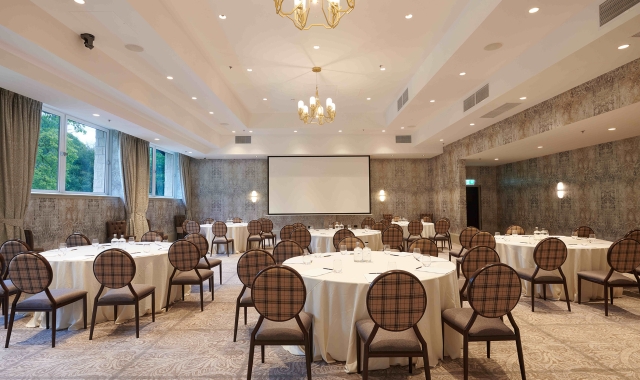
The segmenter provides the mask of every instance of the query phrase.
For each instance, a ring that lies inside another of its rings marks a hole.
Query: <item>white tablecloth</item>
[[[612,242],[601,240],[597,240],[590,244],[586,239],[578,240],[568,237],[559,237],[567,246],[568,251],[566,262],[561,266],[567,280],[569,298],[573,301],[577,300],[578,285],[577,278],[577,273],[581,271],[600,270],[610,270],[607,261],[607,252]],[[502,262],[516,268],[534,268],[533,252],[537,242],[528,236],[520,235],[521,236],[501,237],[496,240],[496,249]],[[604,298],[604,287],[587,281],[582,281],[582,302],[592,299]],[[563,285],[547,285],[547,297],[565,300]],[[522,281],[525,294],[531,296],[531,283],[527,281]],[[536,295],[541,296],[542,292],[542,285],[536,285]],[[618,296],[622,294],[622,288],[616,288],[614,295]]]
[[[336,252],[333,242],[333,237],[338,230],[336,229],[315,230],[310,230],[311,238],[311,243],[310,245],[313,252]],[[383,249],[381,235],[381,231],[374,230],[354,229],[352,231],[356,237],[360,238],[363,242],[367,243],[370,248],[375,251],[382,251]]]
[[[427,308],[418,326],[428,346],[430,366],[435,366],[443,356],[441,313],[445,309],[459,307],[459,293],[454,264],[439,258],[432,266],[451,270],[446,274],[439,274],[415,271],[420,264],[411,256],[403,257],[387,255],[381,252],[373,252],[371,263],[355,263],[352,255],[343,255],[335,252],[331,257],[313,258],[312,264],[286,264],[300,272],[306,285],[307,297],[304,310],[313,315],[314,343],[314,360],[322,359],[328,362],[345,361],[347,372],[356,373],[356,321],[369,318],[366,306],[366,296],[370,283],[365,279],[364,274],[387,271],[389,261],[395,261],[398,269],[407,270],[414,274],[423,282],[427,295]],[[445,351],[454,358],[459,357],[462,344],[462,336],[446,326],[445,343]],[[369,369],[386,369],[391,365],[408,365],[408,358],[370,358]],[[331,273],[316,277],[307,276],[304,272],[316,268],[333,268],[335,259],[341,259],[343,268],[342,273]],[[418,358],[418,365],[423,366],[423,360]],[[293,346],[286,348],[295,353]]]
[[[430,238],[435,237],[435,230],[434,223],[432,223],[422,222],[423,226],[423,230],[422,235],[423,238]],[[409,236],[408,227],[408,226],[410,222],[408,221],[402,221],[398,222],[392,222],[392,224],[400,225],[403,229],[405,238]]]
[[[91,320],[94,299],[100,288],[100,284],[95,278],[93,271],[93,263],[98,251],[91,245],[68,250],[65,256],[59,256],[60,251],[56,250],[41,253],[50,262],[53,272],[53,279],[50,289],[56,289],[63,288],[84,290],[88,291],[87,300],[87,313],[88,328]],[[133,280],[133,284],[147,284],[155,286],[155,308],[157,314],[165,306],[168,280],[173,270],[167,256],[171,243],[150,243],[150,253],[145,253],[141,243],[132,246],[128,244],[124,249],[132,255],[136,264],[136,274]],[[69,305],[57,310],[57,329],[66,329],[77,330],[83,328],[82,309],[82,301]],[[117,323],[122,323],[134,318],[134,305],[118,307]],[[99,307],[97,312],[96,323],[114,319],[113,307]],[[46,327],[44,313],[34,313],[33,318],[27,323],[28,327]],[[151,295],[140,302],[140,316],[151,312]],[[181,299],[181,286],[173,286],[171,300]],[[98,250],[103,251],[111,247],[102,245]]]
[[[244,253],[246,250],[246,241],[249,235],[247,227],[248,223],[227,223],[227,239],[234,239],[234,245],[235,253]],[[211,245],[214,237],[211,224],[203,224],[201,227],[201,233],[206,235],[212,253],[216,253],[216,247]],[[220,253],[226,253],[226,245],[221,244],[218,251]],[[257,243],[251,243],[256,246],[257,246]]]

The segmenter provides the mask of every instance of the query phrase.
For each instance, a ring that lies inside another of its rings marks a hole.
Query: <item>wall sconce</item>
[[[563,199],[566,193],[566,191],[563,182],[559,182],[557,185],[556,190],[557,188],[557,194],[558,198]]]
[[[256,191],[255,190],[251,192],[251,201],[254,203],[258,202],[257,201],[257,197],[258,195]]]
[[[381,202],[384,202],[386,198],[386,195],[384,190],[380,190],[379,194],[379,198]]]

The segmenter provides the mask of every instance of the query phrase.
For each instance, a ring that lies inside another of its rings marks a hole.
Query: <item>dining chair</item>
[[[258,273],[269,266],[276,265],[276,262],[273,256],[264,250],[249,250],[242,255],[238,261],[237,266],[237,271],[238,277],[242,283],[243,287],[236,301],[236,309],[233,341],[236,342],[240,307],[244,308],[244,324],[247,325],[247,308],[254,307],[253,301],[251,297],[251,289],[253,281]]]
[[[305,255],[304,254],[304,250],[296,241],[292,240],[285,240],[280,242],[273,248],[273,256],[277,264],[281,264],[285,261],[291,258]]]
[[[458,279],[461,304],[461,308],[463,305],[463,301],[467,299],[467,288],[471,277],[476,271],[490,264],[500,263],[500,258],[497,252],[492,248],[484,246],[478,246],[472,248],[463,256],[461,264],[461,271],[463,275],[463,279]]]
[[[636,270],[640,265],[640,242],[629,238],[623,238],[613,243],[609,248],[607,255],[607,260],[610,270],[586,271],[581,271],[577,273],[578,279],[578,303],[581,304],[581,288],[582,280],[584,280],[604,286],[604,294],[605,316],[608,316],[608,308],[609,298],[613,306],[613,289],[616,287],[638,287],[640,291],[640,279]],[[633,273],[635,280],[629,277],[623,275],[623,273]]]
[[[400,270],[393,270],[381,274],[373,280],[367,292],[366,303],[369,318],[357,321],[355,325],[357,333],[357,373],[363,373],[362,379],[367,380],[369,373],[368,364],[370,357],[407,357],[409,361],[409,374],[413,371],[412,357],[423,357],[426,380],[431,379],[427,345],[417,325],[424,315],[427,304],[427,298],[424,286],[416,276],[408,272]],[[363,357],[364,366],[361,370],[361,350],[363,350]],[[360,347],[364,341],[364,349]]]
[[[388,220],[390,223],[393,218],[393,214],[383,214],[383,219]]]
[[[212,225],[215,221],[215,219],[211,218],[207,218],[203,220],[201,224],[210,224]]]
[[[11,296],[16,294],[18,290],[12,282],[11,280],[4,280],[8,267],[3,255],[0,255],[0,293],[1,309],[4,321],[4,328],[7,329],[8,321],[9,300]]]
[[[443,350],[444,352],[445,324],[463,336],[463,357],[464,379],[468,380],[469,358],[468,342],[483,341],[487,342],[487,358],[490,358],[490,342],[495,341],[515,341],[522,380],[526,380],[525,370],[520,332],[511,312],[518,303],[522,291],[520,279],[514,269],[505,264],[496,263],[487,265],[474,273],[469,281],[468,290],[468,302],[472,308],[452,308],[442,311],[442,318]],[[508,327],[502,319],[506,315],[512,327]]]
[[[231,244],[233,253],[235,250],[235,244],[233,238],[229,239],[226,235],[228,230],[226,223],[220,221],[216,221],[212,226],[212,230],[214,237],[211,245],[216,245],[216,254],[218,254],[218,249],[220,244],[224,244],[226,247],[226,251],[228,257],[229,255],[229,244]]]
[[[630,238],[640,242],[640,229],[636,229],[636,230],[629,231],[624,237],[625,238]]]
[[[470,241],[469,246],[471,248],[481,246],[488,247],[495,250],[496,246],[496,242],[494,236],[488,232],[481,231],[473,235]],[[460,266],[466,252],[463,252],[463,256],[456,259],[456,272],[459,279],[460,276]]]
[[[198,233],[201,231],[200,226],[196,221],[190,220],[185,220],[183,224],[183,231],[185,235],[189,234]]]
[[[258,219],[261,224],[261,228],[262,232],[261,236],[262,240],[262,247],[266,249],[266,242],[271,240],[271,245],[275,247],[276,239],[276,235],[273,231],[274,226],[271,220],[264,218]]]
[[[525,231],[523,227],[516,225],[512,225],[508,227],[505,233],[507,235],[514,235],[512,234],[524,235],[525,233]]]
[[[30,251],[29,247],[24,241],[17,239],[13,239],[5,242],[0,247],[0,253],[4,258],[6,265],[9,265],[12,259],[19,254]],[[8,279],[8,268],[4,273],[2,279]]]
[[[346,238],[349,237],[355,237],[355,235],[351,230],[344,228],[346,229],[340,229],[334,234],[333,239],[333,244],[336,252],[340,252],[339,246],[341,241]]]
[[[139,338],[139,301],[151,295],[152,318],[152,322],[155,322],[155,286],[146,284],[133,284],[131,283],[135,276],[136,272],[136,264],[132,256],[127,252],[121,249],[113,248],[101,252],[95,259],[93,265],[94,276],[101,286],[94,300],[89,340],[92,340],[97,312],[99,306],[113,306],[114,310],[114,324],[117,319],[117,315],[118,306],[134,305],[135,312],[136,338]],[[103,295],[104,288],[108,288],[107,292]]]
[[[284,225],[280,231],[280,241],[292,239],[291,238],[291,234],[295,228],[294,229],[293,225]]]
[[[448,241],[449,250],[451,250],[451,239],[449,231],[450,226],[450,222],[447,218],[442,218],[435,223],[435,235],[434,239],[436,242],[442,242],[442,248],[444,251],[444,243]]]
[[[384,229],[388,228],[391,224],[391,223],[390,219],[383,219],[378,222],[379,223],[380,223],[384,225]]]
[[[591,228],[587,226],[581,226],[574,229],[573,232],[577,232],[577,236],[581,238],[589,238],[589,235],[594,234],[595,236],[595,231]]]
[[[253,220],[248,223],[247,228],[248,234],[247,238],[246,243],[247,250],[251,249],[251,242],[258,242],[259,248],[262,242],[261,234],[262,230],[261,227],[261,223],[257,220]]]
[[[428,216],[425,216],[421,218],[422,222],[429,223],[433,223],[432,218]]]
[[[302,248],[306,249],[311,255],[312,250],[310,246],[311,242],[311,235],[309,231],[305,228],[295,228],[291,234],[291,239],[297,242]]]
[[[168,258],[170,263],[174,268],[168,282],[166,309],[167,313],[171,305],[170,300],[172,285],[181,285],[182,300],[184,301],[184,285],[199,285],[200,291],[200,301],[201,311],[204,311],[204,282],[208,279],[213,301],[213,271],[206,269],[198,269],[197,267],[201,259],[201,254],[196,245],[189,241],[185,240],[178,240],[171,245],[168,252]]]
[[[347,249],[347,251],[353,251],[358,245],[359,243],[360,248],[364,248],[365,246],[364,242],[359,238],[354,236],[349,236],[340,241],[339,245],[345,245]]]
[[[299,273],[290,267],[275,265],[266,268],[259,272],[252,283],[251,293],[254,306],[260,317],[251,335],[247,380],[251,380],[255,346],[261,346],[261,362],[264,363],[266,345],[284,346],[293,345],[304,346],[306,362],[307,378],[311,380],[311,363],[313,359],[313,330],[312,315],[303,311],[306,300],[306,288],[303,280]]]
[[[387,226],[385,223],[381,222],[377,222],[370,226],[371,230],[376,230],[381,232],[385,230],[386,230]]]
[[[423,226],[421,220],[413,220],[409,222],[407,229],[408,229],[408,237],[404,238],[407,247],[409,247],[413,241],[418,240],[423,238],[422,234],[423,230]]]
[[[91,240],[85,235],[81,233],[76,232],[68,236],[65,241],[66,245],[69,247],[87,246],[91,245]]]
[[[184,215],[175,215],[174,218],[174,225],[176,232],[177,239],[179,239],[183,238],[185,234],[183,228],[184,221],[186,220],[186,216]]]
[[[243,220],[241,219],[243,218],[235,217],[231,220],[236,224],[241,223],[242,223]]]
[[[43,252],[44,250],[43,248],[35,247],[35,240],[33,231],[29,229],[24,229],[25,238],[25,242],[29,249],[29,251],[39,252]]]
[[[404,243],[403,236],[404,232],[401,228],[397,228],[393,225],[388,228],[382,233],[382,241],[383,245],[389,245],[391,250],[395,249],[402,253],[404,247]]]
[[[219,281],[222,285],[222,260],[213,258],[211,257],[207,258],[207,254],[209,253],[209,245],[207,239],[203,235],[199,234],[190,234],[185,237],[185,240],[189,241],[195,244],[198,249],[200,253],[201,258],[197,266],[198,269],[212,269],[219,266]],[[211,290],[213,298],[214,287],[212,288]]]
[[[433,240],[426,238],[421,238],[421,239],[414,240],[409,249],[408,252],[412,252],[416,248],[420,249],[420,253],[423,255],[429,255],[433,257],[438,257],[439,252],[436,244]]]
[[[52,340],[52,349],[55,345],[57,324],[56,317],[58,309],[81,300],[83,304],[83,315],[84,329],[87,329],[87,291],[72,289],[49,289],[53,279],[53,272],[50,264],[41,254],[33,252],[24,252],[14,257],[9,264],[9,273],[12,283],[18,290],[13,300],[6,338],[5,348],[8,348],[16,312],[45,312],[46,328],[51,328]],[[31,297],[19,302],[22,293],[31,294]],[[52,320],[52,327],[50,327],[49,320],[50,313]]]
[[[459,258],[463,257],[467,250],[470,249],[471,238],[480,231],[476,227],[467,227],[462,230],[459,236],[459,240],[461,245],[460,251],[455,251],[451,250],[449,253],[449,261],[451,261],[451,257]]]
[[[149,231],[145,233],[144,233],[141,238],[140,242],[156,242],[159,238],[161,242],[162,241],[164,237],[162,233],[155,231]]]
[[[364,226],[369,226],[369,227],[373,226],[376,222],[374,218],[370,217],[365,217],[361,223],[362,228],[366,227]]]

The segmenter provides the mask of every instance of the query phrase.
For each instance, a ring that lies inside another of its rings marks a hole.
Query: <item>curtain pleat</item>
[[[180,174],[182,189],[182,198],[185,204],[186,212],[186,217],[188,220],[192,218],[191,205],[191,186],[190,163],[190,157],[180,154],[179,157]]]
[[[0,243],[10,239],[20,238],[24,240],[23,224],[29,201],[36,162],[42,107],[42,103],[0,88]]]
[[[149,158],[149,142],[140,139],[121,132],[120,137],[120,143],[121,161],[123,180],[124,200],[127,217],[128,229],[129,235],[135,235],[136,239],[140,239],[144,233],[149,230],[146,219],[146,213],[148,208],[149,198],[150,163]]]

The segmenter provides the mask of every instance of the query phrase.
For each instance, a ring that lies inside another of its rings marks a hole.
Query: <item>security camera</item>
[[[95,39],[95,36],[91,34],[87,33],[84,33],[80,35],[81,38],[84,42],[85,47],[90,48],[88,49],[93,49],[94,47],[93,43]]]

